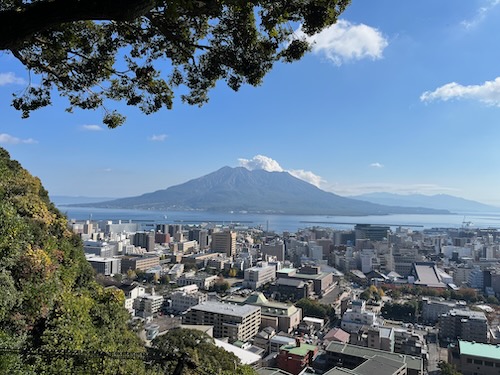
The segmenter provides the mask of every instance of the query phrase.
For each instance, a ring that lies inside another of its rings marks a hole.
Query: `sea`
[[[491,213],[467,212],[448,214],[405,214],[354,216],[298,215],[285,215],[232,212],[226,213],[198,211],[161,211],[143,210],[111,209],[80,207],[58,206],[61,211],[65,213],[69,220],[88,220],[99,221],[104,220],[141,222],[147,224],[198,224],[227,225],[231,224],[242,227],[251,227],[279,233],[286,232],[296,232],[301,229],[315,227],[325,227],[340,230],[351,229],[357,224],[367,224],[386,225],[392,228],[403,227],[418,230],[437,228],[491,228],[500,229],[500,213]]]

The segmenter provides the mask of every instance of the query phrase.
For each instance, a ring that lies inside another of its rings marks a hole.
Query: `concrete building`
[[[189,285],[184,287],[179,288],[173,291],[171,295],[171,307],[174,312],[179,313],[187,311],[190,308],[197,305],[207,301],[208,299],[208,295],[199,291],[198,285]]]
[[[381,241],[387,238],[390,232],[390,226],[383,226],[368,224],[357,224],[354,228],[355,232],[355,236],[356,240],[361,239],[366,239],[374,241]]]
[[[303,298],[309,298],[314,295],[314,283],[310,280],[293,279],[285,278],[278,278],[275,283],[271,287],[271,291],[278,294],[280,300],[288,300],[295,301],[299,300]]]
[[[393,259],[393,270],[400,275],[405,278],[411,274],[412,268],[414,263],[422,259],[422,258],[418,253],[418,249],[414,248],[400,248],[393,251],[392,255]]]
[[[134,270],[139,269],[145,271],[149,269],[159,265],[159,257],[152,255],[148,255],[146,256],[122,256],[121,261],[122,273],[126,273],[129,269]]]
[[[261,328],[270,327],[280,332],[291,333],[298,327],[302,318],[302,310],[291,304],[276,302],[271,302],[261,293],[253,293],[245,299],[236,296],[232,296],[226,299],[229,303],[234,303],[242,305],[250,305],[259,306],[261,309]]]
[[[172,268],[168,271],[167,275],[168,275],[171,281],[175,281],[181,276],[184,271],[184,264],[178,263],[176,264],[174,264]]]
[[[211,248],[213,252],[220,252],[224,253],[228,256],[232,256],[236,255],[236,232],[230,231],[224,231],[222,232],[218,232],[212,233],[212,237]]]
[[[83,242],[83,249],[85,254],[92,254],[104,258],[110,258],[118,254],[118,249],[116,245],[109,244],[108,242],[102,241],[87,240]]]
[[[219,338],[228,337],[230,342],[239,340],[245,342],[252,338],[258,333],[261,322],[261,308],[257,306],[246,305],[242,306],[217,302],[204,302],[204,303],[194,306],[183,316],[183,324],[204,325],[213,325],[214,329],[214,337]]]
[[[365,326],[371,327],[377,325],[377,322],[375,313],[370,311],[366,311],[365,304],[367,303],[363,300],[353,300],[352,303],[352,307],[346,311],[342,317],[341,326],[342,329],[350,333],[357,332],[361,330]]]
[[[329,272],[321,272],[319,267],[315,266],[306,266],[308,267],[303,267],[299,270],[292,268],[284,268],[278,271],[276,275],[278,279],[283,278],[294,279],[298,280],[311,281],[313,282],[314,293],[319,297],[320,297],[334,289],[337,283],[334,279],[333,273]]]
[[[426,342],[423,336],[410,329],[394,328],[394,352],[403,354],[419,356],[426,360],[427,360],[428,356],[428,350]]]
[[[276,268],[274,265],[270,265],[266,262],[262,262],[261,264],[255,267],[249,268],[244,271],[244,280],[243,285],[244,287],[254,289],[254,290],[259,288],[265,284],[272,282],[276,279]]]
[[[164,301],[164,297],[160,295],[155,294],[154,289],[150,294],[146,293],[139,296],[135,299],[133,303],[133,307],[135,311],[136,316],[139,316],[144,318],[152,316],[161,310]]]
[[[489,330],[487,318],[483,312],[466,310],[454,309],[440,316],[439,322],[440,328],[440,338],[443,340],[453,341],[459,338],[466,338],[469,340],[481,343],[487,343],[489,338]]]
[[[218,278],[218,276],[214,275],[209,275],[204,273],[200,273],[190,272],[192,273],[187,273],[180,276],[177,280],[177,285],[182,286],[193,285],[197,285],[199,289],[208,290],[214,285]]]
[[[96,272],[98,274],[102,274],[108,276],[121,273],[121,258],[107,258],[96,256],[86,256],[87,260]]]
[[[344,368],[352,371],[345,372],[344,374],[350,374],[354,375],[359,374],[387,375],[394,374],[422,375],[424,373],[423,368],[423,358],[394,353],[337,342],[331,342],[326,349],[326,355],[328,364],[331,368],[337,366],[340,368]],[[401,364],[386,370],[381,364],[387,361],[393,361]],[[342,374],[342,372],[329,372],[324,374]],[[375,360],[375,364],[368,361]],[[367,367],[359,367],[363,365]],[[383,371],[378,370],[383,368]]]
[[[147,250],[148,252],[150,251],[154,251],[155,245],[155,233],[153,232],[138,232],[134,234],[132,243],[134,246],[138,246],[143,248]]]
[[[303,343],[302,344],[298,338],[294,344],[284,345],[281,347],[277,358],[278,368],[292,374],[297,375],[301,373],[306,367],[311,366],[314,358],[318,352],[318,347],[313,345]]]
[[[498,375],[500,371],[500,346],[481,343],[459,340],[457,344],[451,344],[448,348],[448,362],[456,367],[458,371],[464,375]]]
[[[266,260],[271,257],[275,257],[277,261],[284,261],[285,259],[285,245],[283,241],[279,240],[274,240],[274,241],[263,244],[262,243],[261,250],[263,257],[263,259]]]
[[[424,296],[422,299],[422,320],[427,323],[434,323],[438,321],[440,316],[448,312],[453,309],[466,307],[466,303],[463,301],[449,301],[429,298]]]
[[[357,332],[351,332],[350,337],[350,344],[381,350],[389,352],[394,352],[394,329],[390,327],[364,327]]]

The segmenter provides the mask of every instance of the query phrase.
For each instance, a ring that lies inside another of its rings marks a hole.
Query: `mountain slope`
[[[224,167],[217,171],[185,183],[135,197],[125,198],[85,206],[112,208],[124,208],[168,210],[242,211],[293,214],[361,215],[400,213],[438,213],[438,211],[419,208],[388,207],[367,202],[342,197],[322,190],[285,172],[269,172],[262,170],[251,171],[241,167],[234,168]]]
[[[488,205],[478,202],[462,198],[444,194],[439,194],[430,196],[419,194],[404,195],[379,192],[381,193],[371,193],[354,196],[351,196],[350,198],[363,200],[378,204],[393,206],[422,207],[428,207],[438,209],[443,209],[458,212],[499,212],[500,208]]]

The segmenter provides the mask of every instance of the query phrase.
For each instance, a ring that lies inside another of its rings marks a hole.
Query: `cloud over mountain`
[[[242,158],[238,159],[240,166],[244,167],[249,170],[257,170],[261,169],[270,172],[287,172],[293,176],[307,182],[319,187],[324,181],[322,177],[317,175],[310,171],[306,171],[301,169],[295,169],[287,170],[281,167],[281,165],[275,160],[266,156],[262,155],[257,155],[250,159],[246,159]]]

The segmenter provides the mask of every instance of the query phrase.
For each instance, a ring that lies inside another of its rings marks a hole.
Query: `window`
[[[484,362],[485,366],[492,367],[493,367],[493,362],[487,361]]]
[[[471,358],[467,358],[467,363],[472,363],[472,359]]]
[[[474,359],[476,360],[473,361],[475,365],[476,364],[482,365],[483,363],[483,361],[481,360]]]

